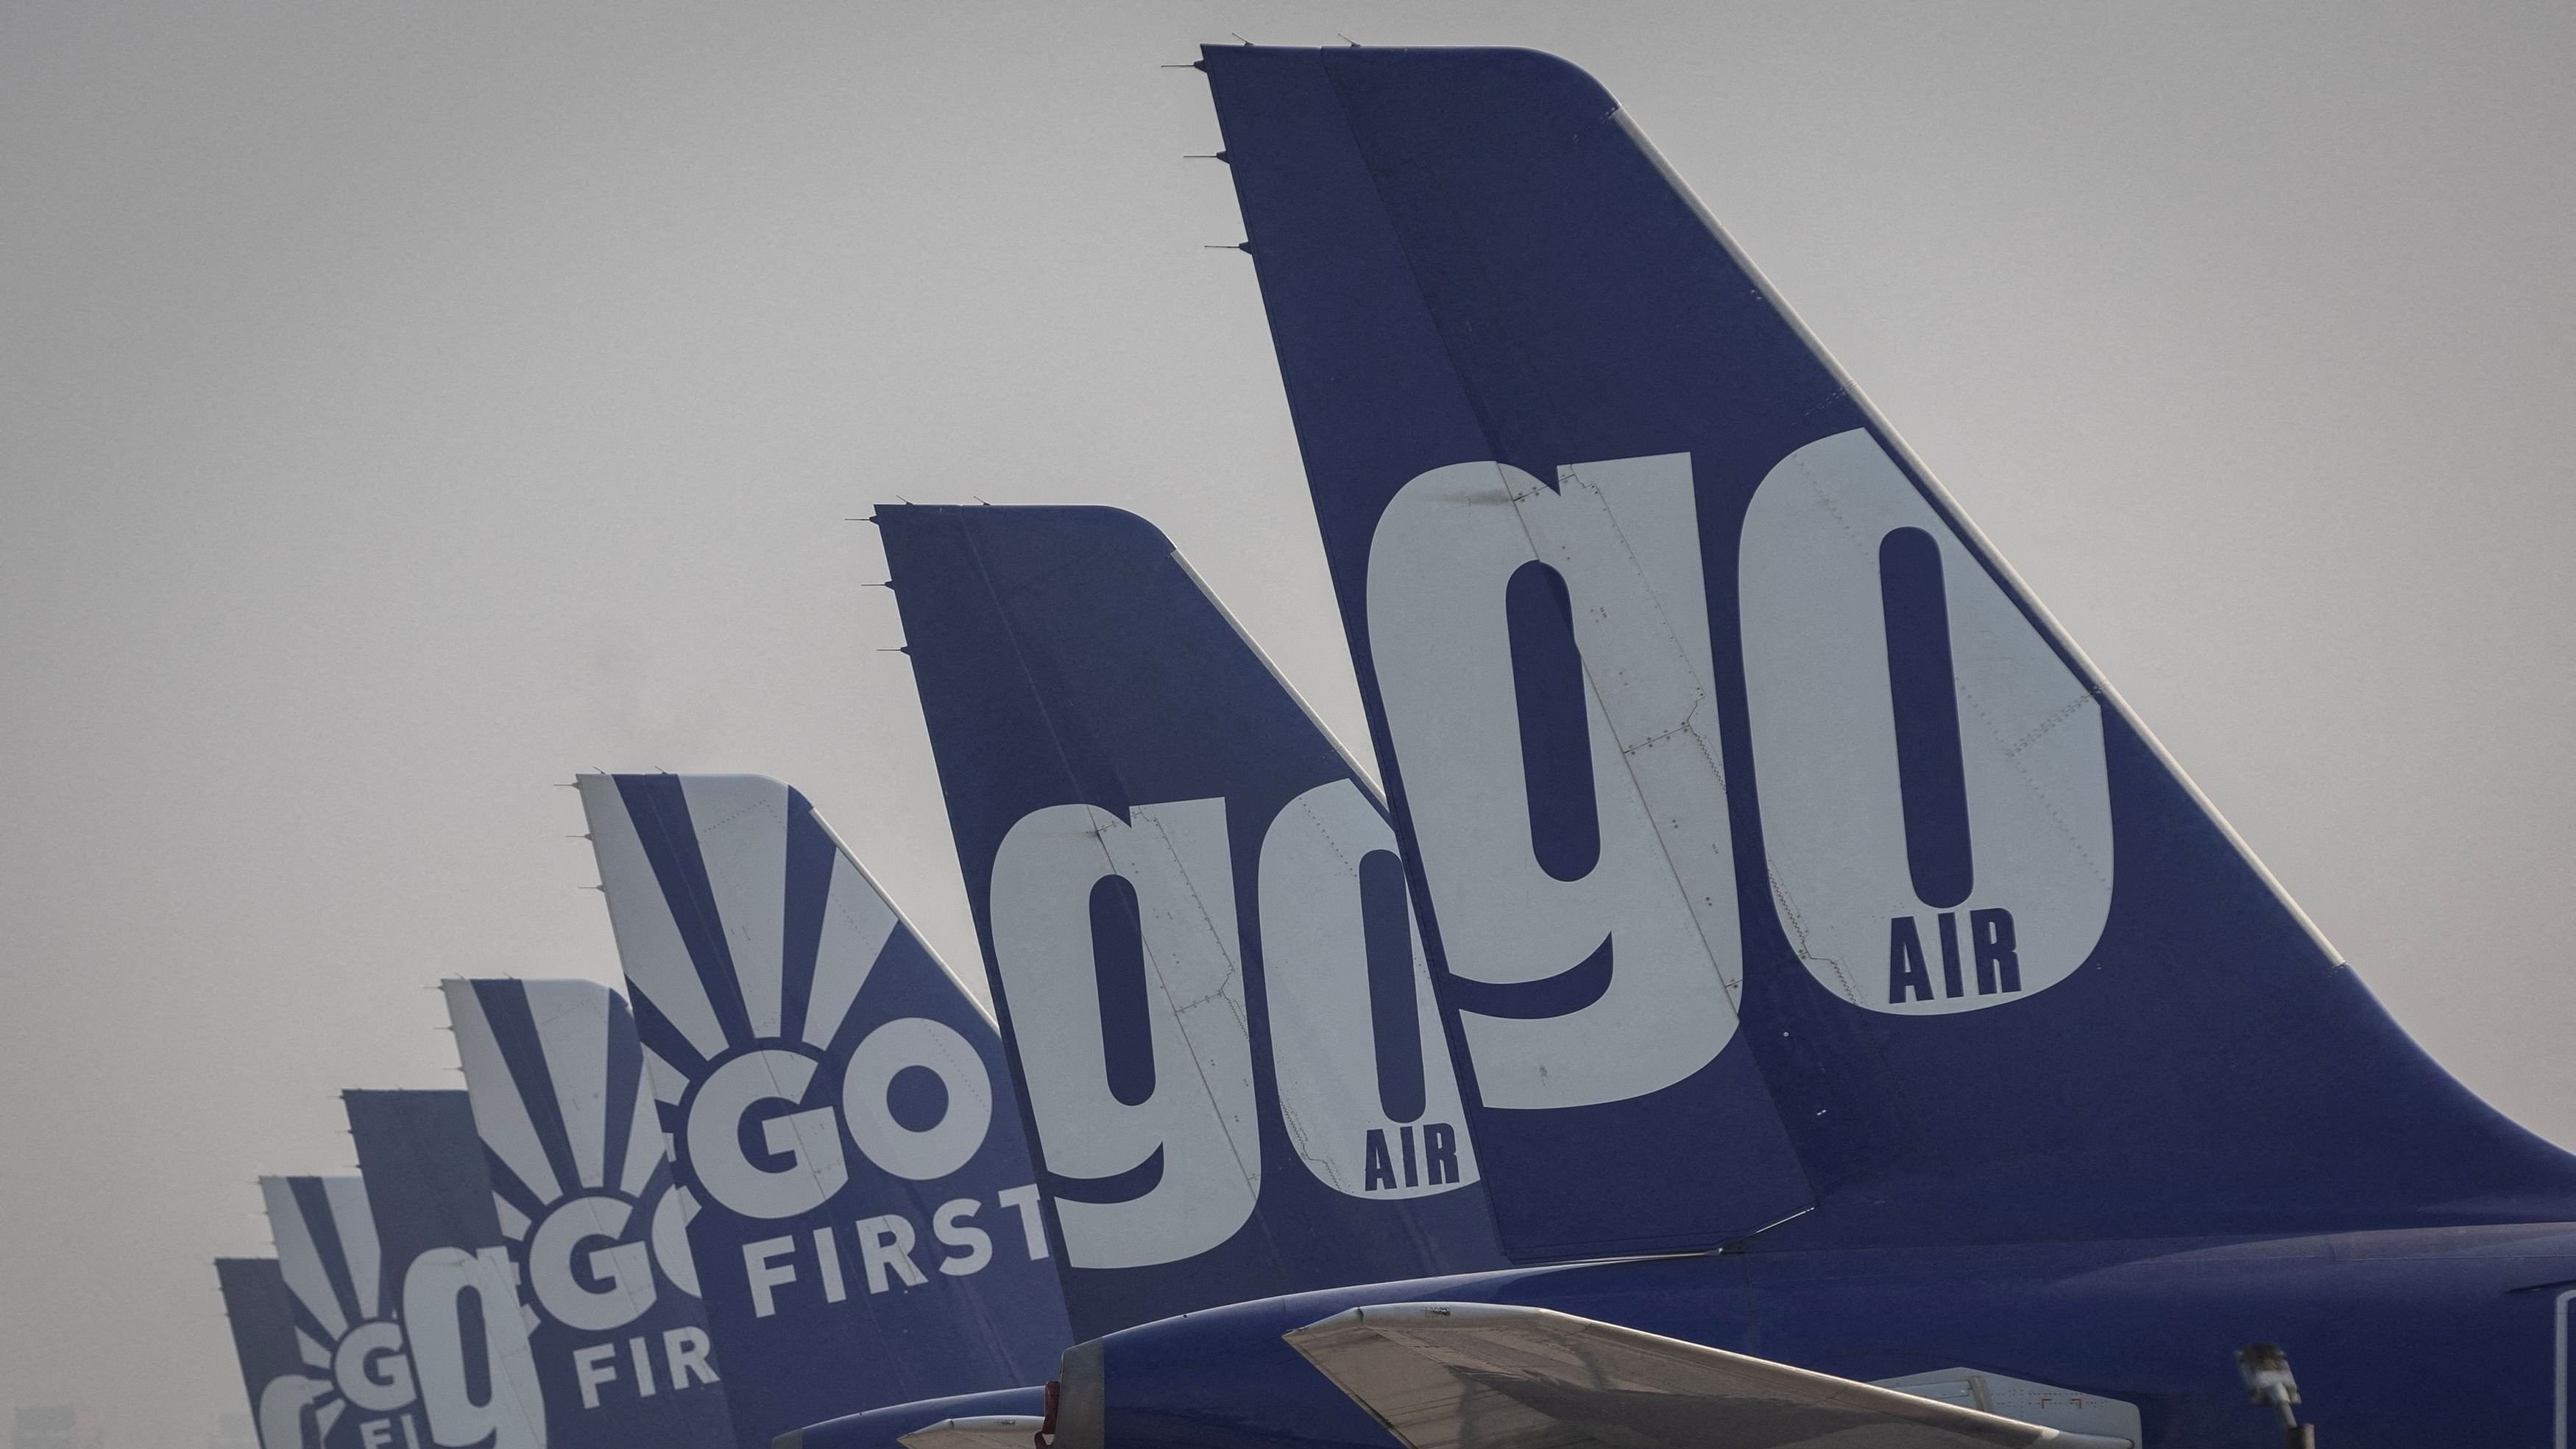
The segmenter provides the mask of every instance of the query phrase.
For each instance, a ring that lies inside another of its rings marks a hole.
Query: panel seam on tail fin
[[[1064,748],[1062,733],[1055,723],[1056,710],[1050,707],[1028,660],[1029,654],[980,543],[971,530],[959,530],[975,569],[975,576],[1002,622],[1002,633],[1011,650],[1014,667],[1046,723],[1047,732],[1069,791],[1088,808],[1099,809],[1080,799],[1078,774]],[[1245,997],[1236,1007],[1248,1019],[1252,983],[1239,938],[1234,953],[1227,963],[1230,981]],[[1239,1174],[1249,1183],[1259,1182],[1261,1164],[1257,1156],[1251,1165],[1244,1164],[1241,1147],[1230,1130],[1223,1133]],[[1194,1044],[1189,1054],[1191,1067],[1208,1102],[1218,1101],[1218,1094],[1207,1078],[1207,1064]],[[1091,832],[1111,876],[1122,874],[1106,840],[1097,831]],[[1043,1171],[1054,1172],[1045,1163],[1044,1141],[1031,1120],[1031,1150]],[[1155,967],[1151,953],[1146,953],[1147,966],[1168,1002],[1174,998],[1170,986]],[[992,954],[997,1013],[1002,989],[998,951]],[[1174,1002],[1173,1017],[1177,1026],[1182,1010],[1211,998],[1203,995],[1188,1002]],[[1189,885],[1193,901],[1213,926],[1216,918],[1198,898],[1196,885]],[[1135,808],[1131,802],[1125,823],[1133,823]],[[1226,829],[1230,841],[1232,825],[1228,821]],[[1224,995],[1222,986],[1210,996]],[[1187,1028],[1182,1028],[1184,1042],[1188,1042]],[[1014,1072],[1018,1071],[1014,1044]]]
[[[1432,332],[1465,408],[1473,418],[1485,460],[1494,468],[1533,560],[1542,556],[1520,499],[1512,495],[1501,434],[1448,328],[1440,326],[1430,299],[1432,295],[1413,247],[1407,244],[1382,176],[1368,158],[1341,83],[1330,66],[1320,66],[1324,86],[1368,184],[1368,194],[1387,229],[1390,247]],[[1693,895],[1685,872],[1674,858],[1672,840],[1663,829],[1652,830],[1654,856],[1673,887],[1687,925],[1715,979],[1731,1019],[1728,1043],[1743,1033],[1744,966],[1739,953],[1733,980],[1722,963],[1729,942],[1714,940],[1699,911],[1690,905]],[[1809,1164],[1786,1137],[1786,1118],[1770,1077],[1757,1068],[1752,1075],[1762,1099],[1758,1110],[1783,1133],[1783,1144],[1801,1197],[1808,1208],[1820,1204],[1824,1195]],[[1417,876],[1415,906],[1428,934],[1440,938],[1438,902],[1427,891],[1427,879]],[[1633,749],[1616,740],[1620,771],[1642,804],[1646,798]],[[1606,696],[1592,662],[1582,659],[1578,650],[1578,664],[1591,705],[1606,710]],[[1546,463],[1559,470],[1555,487],[1563,488],[1562,470],[1586,460],[1550,459]],[[1472,1053],[1461,1053],[1462,1078],[1475,1081]],[[1628,1250],[1653,1252],[1666,1244],[1635,1241]],[[1720,767],[1717,787],[1723,797],[1728,786]],[[1386,761],[1390,775],[1400,772],[1400,761]],[[1698,681],[1714,697],[1715,679]],[[1390,720],[1386,736],[1391,749],[1394,729]],[[1741,917],[1735,924],[1740,952]],[[1444,959],[1448,948],[1441,936]],[[1291,412],[1297,411],[1292,394]]]
[[[1327,67],[1322,77],[1357,154],[1380,213],[1386,221],[1394,255],[1399,259],[1438,341],[1466,408],[1474,415],[1487,458],[1502,484],[1503,492],[1534,560],[1541,558],[1544,552],[1531,532],[1528,514],[1521,508],[1522,495],[1513,494],[1500,439],[1477,388],[1470,384],[1468,370],[1460,359],[1447,329],[1438,324],[1429,301],[1430,291],[1424,281],[1412,248],[1407,245],[1376,169],[1359,145],[1357,128],[1353,123],[1339,82]],[[1741,1029],[1744,989],[1740,954],[1737,977],[1730,979],[1721,961],[1725,942],[1712,940],[1699,911],[1688,906],[1694,895],[1681,864],[1674,859],[1672,844],[1663,829],[1654,831],[1655,851],[1671,881],[1694,936],[1700,941],[1702,952],[1712,969],[1737,1028]],[[1592,665],[1577,650],[1577,661],[1589,699],[1607,715],[1606,696]],[[1634,747],[1618,741],[1615,725],[1611,737],[1618,744],[1621,770],[1642,803],[1646,796],[1643,784],[1637,780]],[[1540,486],[1562,490],[1564,471],[1576,465],[1572,460],[1551,460],[1559,470],[1557,484],[1551,485],[1540,479]],[[1813,1180],[1801,1163],[1801,1172],[1811,1200],[1818,1196]],[[1728,792],[1722,767],[1713,759],[1721,797]],[[1660,174],[1677,184],[1677,179],[1649,153]],[[1715,679],[1697,681],[1713,700]],[[1615,109],[1610,116],[1632,135],[1636,134]],[[1706,214],[1692,202],[1695,214],[1707,221]],[[1428,913],[1437,918],[1436,902],[1425,902],[1432,908]],[[1623,539],[1623,549],[1634,562],[1634,549],[1626,547]],[[1776,1117],[1778,1111],[1776,1098],[1771,1105]]]

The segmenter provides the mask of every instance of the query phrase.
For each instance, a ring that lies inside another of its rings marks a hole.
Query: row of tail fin
[[[1382,799],[1150,524],[1110,509],[885,507],[880,526],[999,1021],[985,1015],[794,790],[755,776],[588,776],[580,782],[634,1010],[579,983],[452,983],[488,1197],[436,1193],[456,1104],[351,1101],[423,1222],[380,1211],[361,1252],[355,1183],[272,1183],[283,1270],[228,1262],[224,1278],[252,1394],[302,1374],[326,1430],[345,1416],[332,1346],[384,1309],[384,1261],[435,1247],[504,1254],[528,1290],[641,1346],[624,1385],[679,1387],[674,1332],[710,1330],[733,1373],[698,1402],[750,1444],[840,1413],[1044,1380],[1066,1342],[1196,1307],[1317,1287],[1623,1251],[2325,1230],[2563,1215],[2576,1165],[2469,1097],[2390,1021],[1588,77],[1529,52],[1219,49],[1205,58],[1386,793]],[[551,1306],[531,1335],[527,1420],[603,1388]],[[562,1283],[534,1242],[615,1243]]]

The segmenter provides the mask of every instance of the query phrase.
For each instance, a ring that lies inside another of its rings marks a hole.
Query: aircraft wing
[[[948,1418],[897,1437],[907,1449],[1028,1449],[1045,1421],[1035,1416],[996,1415]]]
[[[1544,1309],[1508,1305],[1412,1303],[1354,1309],[1284,1335],[1291,1345],[1412,1449],[1779,1449],[1828,1444],[1835,1449],[1960,1449],[1964,1446],[2059,1446],[2063,1449],[2129,1449],[2132,1439],[2075,1432]]]

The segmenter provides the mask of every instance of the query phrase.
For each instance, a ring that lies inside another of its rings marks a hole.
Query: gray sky
[[[581,767],[762,771],[801,785],[952,962],[975,954],[921,726],[872,529],[842,521],[877,500],[1116,503],[1157,520],[1346,735],[1363,733],[1252,278],[1227,186],[1200,77],[1156,68],[1234,30],[1266,43],[1518,43],[1558,50],[1599,74],[2417,1038],[2480,1093],[2553,1139],[2576,1143],[2576,972],[2554,927],[2570,896],[2576,447],[2576,9],[2513,4],[1570,6],[1314,4],[932,5],[194,5],[22,0],[0,18],[0,740],[14,780],[0,850],[0,1400],[100,1403],[118,1448],[188,1444],[240,1400],[208,1258],[267,1250],[253,1174],[348,1167],[338,1089],[454,1082],[433,980],[448,973],[615,975],[570,775]]]

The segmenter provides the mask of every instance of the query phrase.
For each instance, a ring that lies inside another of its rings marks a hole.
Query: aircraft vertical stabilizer
[[[522,1307],[519,1280],[505,1245],[467,1090],[350,1090],[342,1096],[388,1278],[398,1284],[405,1336],[423,1417],[437,1445],[478,1445],[485,1449],[544,1449],[548,1443],[545,1404]],[[566,1437],[558,1449],[590,1449],[579,1437]]]
[[[1498,1265],[1480,1169],[1388,823],[1371,789],[1149,523],[1113,509],[897,507],[877,513],[986,962],[1066,1249],[1066,1288],[1078,1336],[1239,1298]]]
[[[1531,51],[1210,48],[1203,54],[1311,488],[1398,826],[1414,858],[1480,1093],[1474,1124],[1516,1254],[1721,1243],[1758,1227],[1777,1202],[1736,1189],[1774,1171],[1767,1149],[1708,1124],[1750,1088],[1727,1064],[1750,1057],[1823,1209],[1774,1240],[1919,1241],[2392,1225],[2549,1215],[2576,1185],[2576,1164],[2479,1103],[2413,1045],[2155,745],[1588,75]]]
[[[287,1289],[298,1356],[321,1386],[311,1402],[312,1428],[322,1449],[369,1449],[422,1437],[417,1396],[400,1314],[400,1279],[385,1261],[377,1240],[364,1181],[356,1175],[264,1177],[260,1181],[283,1283]]]
[[[591,980],[480,979],[442,982],[499,1225],[531,1317],[528,1333],[552,1444],[576,1448],[693,1449],[731,1439],[718,1347],[708,1329],[685,1231],[692,1204],[672,1180],[633,1022],[623,998]]]
[[[741,1442],[764,1444],[790,1429],[894,1403],[1042,1383],[1070,1338],[1032,1166],[1010,1103],[997,1030],[796,790],[759,776],[587,775],[579,783],[642,1040],[682,1185],[698,1207],[689,1230],[712,1322],[730,1367],[728,1389]]]
[[[327,1385],[327,1376],[318,1376],[299,1354],[291,1301],[275,1258],[222,1258],[214,1263],[260,1449],[320,1449],[309,1408]]]

